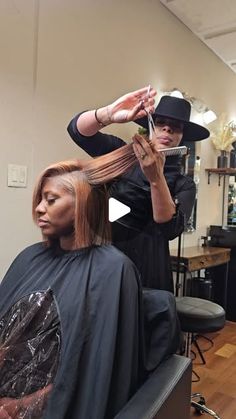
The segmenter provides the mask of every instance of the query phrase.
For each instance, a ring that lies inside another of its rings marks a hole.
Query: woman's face
[[[74,196],[63,187],[61,180],[61,176],[56,176],[46,180],[42,189],[41,201],[35,209],[37,217],[37,223],[42,232],[43,236],[51,239],[58,238],[62,248],[70,250],[74,239],[74,227],[75,205],[75,201]]]
[[[165,118],[163,117],[156,117],[156,119],[154,120],[156,136],[156,139],[161,148],[166,148],[175,147],[179,146],[183,136],[183,127],[184,129],[183,123],[177,120]]]

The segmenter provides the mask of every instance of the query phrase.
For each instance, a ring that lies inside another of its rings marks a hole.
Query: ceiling
[[[223,61],[226,64],[236,73],[236,0],[159,0],[165,6],[177,17]]]

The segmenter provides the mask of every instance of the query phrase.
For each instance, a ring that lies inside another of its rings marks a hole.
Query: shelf
[[[220,180],[222,176],[226,176],[235,175],[236,177],[236,168],[208,168],[204,170],[208,173],[208,184],[210,184],[210,178],[211,174],[218,174],[219,180],[218,184],[220,187]]]

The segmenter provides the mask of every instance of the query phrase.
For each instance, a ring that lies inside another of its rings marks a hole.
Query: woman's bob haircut
[[[71,160],[59,162],[51,165],[42,172],[37,181],[34,189],[32,207],[32,213],[33,219],[36,223],[38,217],[35,209],[39,204],[42,198],[42,190],[47,179],[56,176],[60,178],[62,186],[75,197],[74,237],[76,248],[87,247],[94,245],[100,245],[110,243],[111,239],[111,231],[108,216],[108,193],[105,184],[110,182],[126,173],[134,164],[138,163],[131,143],[122,147],[104,155],[93,159],[85,160]],[[59,241],[59,238],[54,240],[44,237],[44,239],[49,246]]]
[[[58,177],[63,188],[74,196],[75,202],[74,233],[74,243],[76,248],[80,248],[110,243],[110,224],[108,218],[108,195],[104,184],[95,186],[90,185],[85,174],[82,169],[82,163],[78,160],[66,161],[53,164],[44,170],[39,177],[37,181],[34,189],[32,207],[32,213],[33,219],[36,223],[38,217],[35,209],[39,204],[42,198],[42,190],[47,179],[54,177]],[[59,242],[59,238],[51,239],[44,237],[45,242],[50,246]]]

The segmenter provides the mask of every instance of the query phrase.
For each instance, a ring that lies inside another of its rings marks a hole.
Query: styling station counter
[[[201,270],[207,270],[212,278],[213,296],[213,301],[221,305],[226,311],[227,303],[227,292],[228,272],[231,249],[223,247],[201,246],[194,246],[192,247],[184,248],[181,253],[179,264],[181,274],[183,274],[183,293],[189,295],[186,288],[188,287],[186,279],[190,277],[193,284],[200,275]],[[177,250],[171,250],[171,257],[172,269],[177,272],[178,264],[178,257]]]

